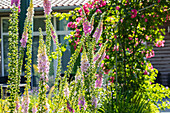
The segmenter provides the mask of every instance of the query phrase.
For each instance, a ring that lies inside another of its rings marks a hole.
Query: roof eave
[[[78,6],[58,6],[56,7],[52,7],[52,10],[55,10],[53,11],[58,10],[72,10],[76,8],[76,7],[80,7]],[[12,11],[9,9],[0,9],[0,13],[8,13]],[[36,6],[35,11],[43,11],[43,7],[37,7]]]

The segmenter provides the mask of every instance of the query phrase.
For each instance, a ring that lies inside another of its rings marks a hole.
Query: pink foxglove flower
[[[20,0],[11,0],[11,7],[14,3],[16,5],[14,6],[20,7]]]
[[[27,41],[28,37],[28,34],[27,30],[23,32],[22,37],[20,41],[21,43],[21,45],[24,49],[26,46]]]
[[[45,14],[49,15],[50,14],[52,10],[51,9],[51,1],[49,0],[44,0],[43,3],[44,10]]]
[[[94,108],[97,108],[97,99],[98,98],[94,97],[92,99],[92,105],[96,107]]]
[[[83,52],[83,54],[81,60],[81,66],[80,67],[82,72],[86,72],[90,65],[87,57],[86,52]]]
[[[75,111],[73,108],[72,109],[69,103],[70,102],[67,102],[67,108],[69,111],[70,112],[74,113]]]
[[[51,27],[51,35],[54,43],[56,44],[56,37],[55,32],[53,27]]]
[[[50,63],[49,63],[47,54],[46,53],[46,46],[44,45],[41,47],[39,47],[38,54],[38,72],[46,75],[43,75],[46,77],[49,73],[49,67]]]
[[[159,40],[155,43],[156,47],[162,47],[160,46],[164,47],[165,40]]]
[[[21,104],[22,110],[21,109],[22,113],[28,113],[29,106],[30,100],[28,94],[26,95],[24,95],[22,101],[22,106]]]
[[[100,55],[98,54],[94,57],[93,61],[96,62],[100,57]]]
[[[97,80],[95,81],[95,85],[96,89],[97,87],[101,87],[102,85],[103,79],[103,75],[101,74],[97,74]]]
[[[83,30],[85,34],[86,37],[88,35],[86,34],[91,34],[91,33],[93,29],[93,27],[87,19],[83,19]]]
[[[84,108],[84,111],[86,109],[85,104],[85,100],[83,96],[80,96],[78,100],[79,109]]]
[[[32,108],[32,113],[36,113],[37,112],[37,108],[38,107],[34,106]]]
[[[16,109],[18,112],[20,105],[19,99],[18,98],[16,101]]]
[[[96,40],[96,44],[101,36],[103,29],[103,22],[101,22],[99,26],[98,28],[97,26],[95,33],[94,32],[93,36]]]
[[[64,91],[65,97],[69,97],[69,93],[70,93],[68,85],[66,85]]]

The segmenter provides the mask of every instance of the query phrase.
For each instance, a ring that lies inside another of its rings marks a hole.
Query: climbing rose
[[[23,32],[22,37],[20,41],[21,43],[21,45],[24,49],[26,46],[27,41],[28,37],[28,34],[27,30]]]
[[[164,47],[165,40],[159,40],[155,43],[156,47],[162,47],[160,46]]]
[[[50,14],[52,10],[51,9],[51,1],[49,0],[45,0],[43,1],[44,13],[48,15]]]
[[[137,11],[138,10],[134,9],[130,11],[133,12],[131,14],[131,18],[135,18],[137,15]]]
[[[115,78],[114,77],[110,77],[110,78],[111,81],[109,82],[113,83]]]
[[[132,37],[128,37],[130,41],[131,40],[134,39]]]
[[[98,9],[95,11],[101,13],[103,12],[99,9]]]
[[[79,24],[82,19],[83,18],[80,17],[76,18],[77,25],[78,24]]]
[[[119,6],[116,6],[116,10],[119,10],[120,9]]]
[[[99,27],[97,27],[95,33],[94,32],[93,36],[96,40],[96,44],[101,36],[103,29],[103,23],[102,21],[99,25]]]
[[[155,56],[153,49],[150,53],[150,51],[147,51],[146,56],[146,58],[150,58],[154,57],[154,54]]]
[[[109,59],[109,55],[106,55],[105,58],[108,59]]]
[[[145,69],[144,75],[147,75],[148,73]]]

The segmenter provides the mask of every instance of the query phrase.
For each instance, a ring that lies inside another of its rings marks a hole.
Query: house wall
[[[167,86],[168,84],[168,80],[170,76],[169,73],[170,75],[170,21],[168,21],[168,22],[164,24],[164,26],[159,27],[161,28],[165,28],[166,30],[166,34],[164,40],[165,40],[165,44],[164,47],[160,47],[160,48],[154,46],[155,57],[151,58],[150,60],[153,65],[154,68],[158,69],[158,71],[159,71],[161,75],[160,78],[163,85]],[[168,31],[169,28],[169,33]]]

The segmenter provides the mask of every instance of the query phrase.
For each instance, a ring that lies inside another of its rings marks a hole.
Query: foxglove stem
[[[46,43],[47,55],[49,59],[49,61],[51,61],[50,56],[49,58],[50,54],[51,40],[51,33],[52,35],[51,30],[51,15],[49,14],[50,15],[46,15],[46,35],[47,33],[46,38]]]
[[[8,79],[9,79],[8,84],[10,84],[8,88],[10,89],[8,90],[10,94],[9,99],[9,111],[10,113],[14,113],[16,109],[14,108],[16,108],[16,104],[15,102],[17,98],[19,89],[19,77],[20,75],[18,73],[18,7],[14,6],[11,10],[12,10],[12,14],[10,15],[9,24],[10,22],[9,33],[9,51],[8,55],[9,59],[8,57],[9,62],[8,67],[8,74],[9,72]]]
[[[38,106],[38,113],[41,113],[46,112],[47,108],[46,110],[46,91],[47,93],[46,85],[48,84],[46,84],[48,77],[47,79],[49,72],[49,64],[48,57],[46,53],[46,47],[44,43],[42,32],[41,28],[39,29],[40,33],[39,43],[38,54],[38,71],[40,75],[39,87]]]
[[[26,63],[25,67],[26,71],[25,76],[27,79],[26,83],[27,83],[26,89],[29,89],[30,88],[31,76],[31,71],[32,57],[32,31],[33,33],[32,28],[33,19],[34,11],[33,4],[32,0],[30,1],[30,5],[28,9],[27,16],[26,20],[24,21],[28,24],[24,25],[27,26],[28,30],[28,35],[27,46],[26,59]]]

